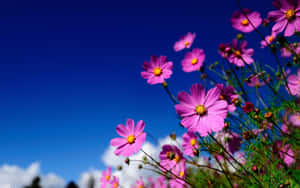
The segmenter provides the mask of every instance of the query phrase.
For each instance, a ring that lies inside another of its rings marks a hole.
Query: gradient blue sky
[[[217,49],[220,42],[230,42],[237,33],[230,24],[230,17],[237,8],[233,0],[227,1],[221,0],[203,1],[199,0],[181,1],[168,0],[134,1],[77,1],[31,1],[11,0],[0,3],[0,120],[0,164],[12,164],[24,167],[35,161],[41,162],[43,173],[54,172],[67,180],[77,179],[82,171],[87,171],[90,167],[105,168],[99,159],[108,146],[110,139],[116,136],[115,130],[116,124],[125,123],[126,118],[143,119],[146,123],[146,131],[157,137],[163,137],[173,130],[181,133],[171,101],[160,86],[149,86],[140,76],[141,67],[144,61],[149,59],[152,54],[167,55],[175,64],[173,77],[169,80],[171,90],[175,92],[188,89],[191,84],[199,81],[199,73],[182,73],[180,61],[185,53],[174,53],[173,48],[174,41],[189,31],[198,33],[194,47],[203,48],[207,56],[206,62],[210,63],[220,59]],[[246,7],[260,11],[263,17],[267,16],[267,11],[272,9],[272,1],[246,0],[241,3]],[[259,37],[254,33],[248,36],[248,40],[257,39],[250,42],[250,47],[259,48]],[[262,60],[262,56],[265,51],[259,50],[255,54],[255,58]]]

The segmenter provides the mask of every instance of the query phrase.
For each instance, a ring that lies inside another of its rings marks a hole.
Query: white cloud
[[[135,154],[130,157],[131,161],[129,166],[124,163],[126,157],[120,157],[116,156],[113,152],[114,152],[115,148],[110,145],[101,157],[102,162],[107,166],[115,168],[120,165],[122,166],[122,171],[117,170],[113,171],[113,175],[119,177],[121,185],[125,188],[129,188],[133,184],[134,184],[139,177],[143,177],[145,181],[150,176],[158,176],[154,172],[147,170],[143,168],[139,170],[138,165],[142,163],[138,162],[134,162],[133,160],[142,160],[145,154],[141,151]],[[158,160],[158,156],[161,150],[161,146],[167,144],[172,144],[181,147],[182,139],[177,137],[177,141],[173,141],[170,137],[166,137],[158,140],[157,146],[149,142],[145,142],[143,146],[143,150],[153,157],[156,160]],[[92,174],[95,181],[96,187],[100,187],[100,182],[101,174],[102,170],[106,170],[107,169],[98,170],[92,169],[88,172],[81,173],[81,176],[79,180],[79,184],[80,188],[87,188],[88,181]]]
[[[8,165],[6,164],[0,167],[0,187],[9,187],[9,186],[13,188],[22,188],[27,185],[31,184],[33,178],[37,176],[41,176],[41,185],[45,188],[63,188],[65,185],[65,181],[61,178],[52,173],[51,173],[44,175],[40,173],[40,164],[36,162],[31,164],[30,164],[28,168],[21,168],[17,166],[13,165]]]

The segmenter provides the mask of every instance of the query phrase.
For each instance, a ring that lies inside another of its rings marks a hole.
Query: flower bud
[[[128,158],[127,159],[126,157],[125,162],[128,166],[130,163],[130,159]]]
[[[138,167],[139,170],[143,168],[143,165],[139,164]]]
[[[273,113],[272,112],[268,112],[264,114],[264,117],[267,119],[271,119],[273,117]]]
[[[121,171],[122,170],[122,166],[120,165],[118,165],[117,168],[117,170]]]
[[[243,34],[239,33],[241,34],[237,34],[236,38],[239,40],[243,40],[244,38]]]
[[[176,139],[176,134],[175,133],[171,133],[170,136],[171,139],[175,141]]]

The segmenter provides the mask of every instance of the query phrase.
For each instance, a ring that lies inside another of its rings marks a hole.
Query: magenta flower
[[[230,112],[234,112],[236,108],[234,104],[233,105],[233,100],[236,99],[238,99],[238,95],[235,92],[235,88],[230,85],[229,84],[226,88],[224,85],[225,84],[216,84],[216,85],[221,91],[220,98],[221,100],[225,100],[228,104],[228,111]]]
[[[131,187],[133,188],[145,188],[145,184],[142,177],[140,177],[140,179],[136,181],[136,185],[134,186]]]
[[[166,56],[162,56],[158,57],[156,56],[152,56],[150,60],[150,64],[149,62],[144,62],[143,67],[143,69],[146,71],[141,72],[141,76],[145,79],[147,79],[147,83],[152,84],[156,84],[163,83],[165,79],[167,79],[171,77],[172,73],[173,63],[170,61],[168,61]]]
[[[170,187],[175,188],[185,188],[186,186],[186,185],[185,181],[177,178],[178,179],[170,179],[169,181]]]
[[[261,43],[261,48],[264,48],[271,44],[275,39],[276,39],[277,35],[276,33],[272,32],[272,34],[265,37],[265,40],[262,40]]]
[[[289,121],[292,125],[293,125],[297,127],[300,127],[300,113],[298,112],[296,113],[295,113],[291,115],[290,114]]]
[[[191,72],[200,70],[200,69],[202,66],[205,59],[205,55],[203,50],[201,49],[196,48],[189,52],[187,53],[181,63],[183,68],[183,71],[186,72]]]
[[[186,48],[191,48],[192,45],[196,36],[196,35],[197,34],[193,33],[188,32],[187,35],[184,36],[180,38],[181,39],[174,44],[174,50],[177,51],[175,52],[180,51]]]
[[[289,128],[286,124],[282,124],[281,129],[282,132],[286,134],[290,134],[290,132]]]
[[[161,159],[160,164],[163,168],[162,169],[163,171],[170,170],[171,170],[172,173],[177,174],[185,170],[185,163],[186,159],[184,158],[183,154],[176,146],[172,145],[163,145],[162,150],[159,155],[160,161]]]
[[[263,80],[261,83],[260,78],[260,76],[256,74],[257,75],[253,75],[249,76],[245,82],[246,82],[248,86],[253,87],[257,87],[257,88],[262,86],[266,84]],[[267,82],[271,79],[268,78],[264,80],[268,81]]]
[[[248,42],[244,41],[241,42],[240,46],[238,45],[238,41],[237,39],[233,39],[232,44],[233,52],[228,59],[229,62],[234,64],[240,67],[241,67],[245,66],[245,62],[246,64],[250,64],[253,63],[254,60],[250,57],[254,54],[254,50],[250,48],[251,49],[247,49],[248,45]]]
[[[282,159],[285,164],[289,167],[296,162],[295,158],[294,153],[290,145],[291,144],[287,144],[283,145],[282,141],[278,141],[275,145],[275,147],[273,147],[275,153],[278,153],[280,158]]]
[[[221,90],[217,87],[210,89],[206,94],[205,90],[201,84],[193,84],[190,90],[191,95],[184,91],[180,92],[178,95],[178,101],[181,103],[174,106],[178,115],[182,117],[181,124],[189,130],[187,131],[199,132],[201,136],[206,136],[213,131],[216,132],[220,131],[224,126],[224,120],[227,116],[228,108],[227,102],[223,100],[219,100],[220,96]]]
[[[298,0],[274,0],[273,2],[273,6],[279,10],[272,11],[268,13],[268,19],[273,22],[278,22],[272,27],[272,32],[279,33],[283,31],[285,28],[284,36],[292,36],[295,32],[296,30],[300,32],[300,4]]]
[[[119,124],[116,129],[117,133],[124,138],[116,138],[111,140],[111,145],[117,147],[114,153],[119,156],[119,155],[124,156],[126,157],[138,152],[141,149],[142,145],[145,141],[146,137],[146,133],[143,132],[145,124],[141,119],[137,124],[135,129],[134,125],[134,121],[131,119],[127,119],[126,126]]]
[[[183,141],[182,146],[185,154],[189,156],[193,157],[198,154],[199,154],[199,150],[198,152],[199,147],[199,143],[198,138],[195,134],[191,132],[188,132],[183,135]]]
[[[113,176],[113,178],[111,182],[110,181],[111,187],[109,188],[118,188],[119,186],[119,178],[118,178],[115,176]]]
[[[262,22],[262,18],[261,18],[259,13],[255,11],[256,12],[253,12],[249,9],[243,9],[243,12],[237,11],[235,11],[231,19],[232,26],[236,29],[245,33],[248,33],[252,31],[256,28],[259,27]],[[253,25],[250,24],[252,23]],[[250,19],[250,23],[249,21]]]
[[[218,139],[218,141],[226,150],[227,151],[231,154],[233,154],[237,151],[239,151],[241,144],[241,138],[238,134],[231,132],[226,132],[223,131],[216,133],[214,136],[217,141]]]
[[[157,178],[155,182],[151,177],[150,177],[148,181],[149,181],[150,185],[150,188],[168,188],[168,186],[165,181],[165,177],[163,176],[161,176]]]
[[[106,186],[110,183],[111,175],[111,168],[109,167],[108,166],[107,171],[102,171],[102,176],[100,180],[101,184],[101,188],[106,188]]]
[[[292,95],[300,96],[300,69],[298,69],[297,74],[298,75],[291,75],[287,78],[288,84],[288,86],[287,91],[289,87],[291,94]]]

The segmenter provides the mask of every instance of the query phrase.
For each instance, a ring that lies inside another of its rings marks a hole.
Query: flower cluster
[[[232,27],[243,34],[239,34],[229,43],[220,43],[218,51],[223,60],[212,63],[206,62],[206,54],[202,48],[193,48],[193,44],[197,42],[195,33],[189,32],[178,40],[173,47],[175,52],[183,51],[185,53],[183,57],[169,61],[166,56],[151,56],[149,62],[144,62],[141,74],[142,78],[146,79],[148,84],[161,84],[174,104],[173,108],[178,116],[178,124],[184,128],[184,132],[181,138],[177,137],[175,133],[169,136],[173,143],[163,144],[156,156],[152,156],[142,148],[146,140],[145,125],[143,120],[138,121],[136,125],[132,119],[128,119],[125,125],[121,124],[117,125],[116,132],[120,137],[112,139],[110,143],[115,148],[114,153],[118,156],[129,157],[124,161],[128,165],[135,162],[140,162],[139,167],[156,172],[161,176],[154,177],[140,177],[132,187],[137,188],[168,188],[211,187],[282,187],[291,185],[296,187],[299,182],[295,171],[300,169],[299,163],[300,107],[300,43],[291,41],[287,37],[293,36],[300,33],[300,0],[274,0],[273,5],[277,10],[269,12],[267,18],[263,19],[259,12],[241,8],[233,13],[231,20]],[[166,80],[172,81],[171,77],[177,70],[172,67],[180,66],[183,72],[196,75],[200,74],[200,79],[190,86],[189,92],[179,91],[176,98],[173,94]],[[275,63],[262,63],[258,60],[254,61],[254,49],[249,46],[246,40],[247,34],[251,32],[258,33],[261,49],[270,48],[271,55],[275,57]],[[116,176],[112,176],[111,168],[103,171],[101,181],[103,188],[109,186],[116,188],[121,184]],[[266,25],[276,23],[265,33],[272,33],[266,36],[262,36],[260,25]],[[142,159],[130,159],[134,154],[143,155]],[[281,56],[286,59],[282,62],[277,52],[281,52]]]

